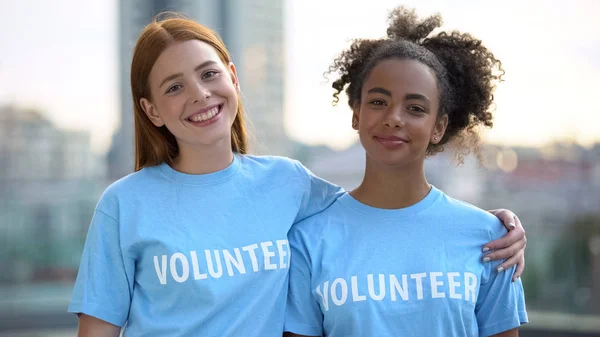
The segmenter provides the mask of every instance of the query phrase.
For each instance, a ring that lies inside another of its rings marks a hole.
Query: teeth
[[[205,121],[210,119],[217,115],[219,110],[219,107],[217,106],[204,113],[200,114],[198,114],[190,118],[191,121],[198,122]]]

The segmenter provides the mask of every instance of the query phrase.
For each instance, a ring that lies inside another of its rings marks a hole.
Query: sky
[[[440,11],[444,19],[444,29],[458,29],[469,32],[482,40],[503,63],[506,72],[505,81],[499,85],[496,94],[495,126],[487,135],[488,141],[508,145],[541,145],[554,141],[575,140],[584,145],[600,140],[600,106],[597,102],[600,86],[600,26],[596,23],[600,14],[600,0],[575,0],[566,5],[566,1],[532,0],[479,1],[475,0],[403,0],[403,4],[415,7],[422,16]],[[89,130],[96,151],[105,151],[118,124],[119,104],[117,37],[117,0],[28,0],[18,1],[0,0],[0,104],[10,103],[39,109],[61,128]],[[349,45],[351,38],[375,38],[385,35],[387,12],[398,4],[398,0],[286,0],[286,100],[285,104],[286,130],[294,139],[314,145],[323,144],[341,149],[353,143],[357,136],[350,126],[350,111],[341,99],[340,106],[332,107],[331,98],[332,90],[322,75],[338,53]]]

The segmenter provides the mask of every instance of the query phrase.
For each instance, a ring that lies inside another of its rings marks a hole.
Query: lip
[[[401,137],[391,135],[393,136],[374,136],[374,138],[379,139],[385,141],[401,141],[406,143],[409,142],[408,139]]]
[[[223,107],[223,103],[218,103],[220,104],[214,104],[206,107],[192,114],[191,114],[185,118],[188,122],[191,118],[199,114],[205,113],[206,112],[216,107],[219,107],[219,112],[217,113],[220,113]]]
[[[373,139],[384,147],[388,149],[396,149],[403,146],[410,141],[405,138],[396,136],[374,136]]]
[[[224,103],[219,103],[221,104],[215,104],[202,109],[192,114],[186,118],[185,119],[186,122],[191,124],[195,126],[207,126],[213,124],[218,121],[221,117],[221,113],[224,107]],[[191,118],[199,114],[205,113],[206,112],[214,108],[218,106],[218,111],[216,115],[211,118],[207,120],[199,121],[201,122],[192,121]]]

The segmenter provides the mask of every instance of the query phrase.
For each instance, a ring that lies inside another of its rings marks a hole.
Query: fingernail
[[[513,281],[514,282],[518,280],[519,278],[519,276],[518,276],[514,278]]]
[[[499,273],[505,270],[504,269],[503,267],[500,267],[497,269],[498,273]]]
[[[485,252],[489,251],[491,249],[488,247],[484,247],[482,251]]]
[[[508,224],[508,226],[513,228],[516,227],[515,223],[512,223],[512,222]]]
[[[483,262],[489,262],[490,260],[490,258],[488,257],[484,257],[483,260]]]

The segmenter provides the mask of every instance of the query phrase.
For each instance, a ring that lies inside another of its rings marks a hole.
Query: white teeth
[[[204,113],[196,115],[195,115],[189,119],[192,121],[197,122],[205,121],[210,119],[217,115],[219,110],[219,107],[217,106]]]

